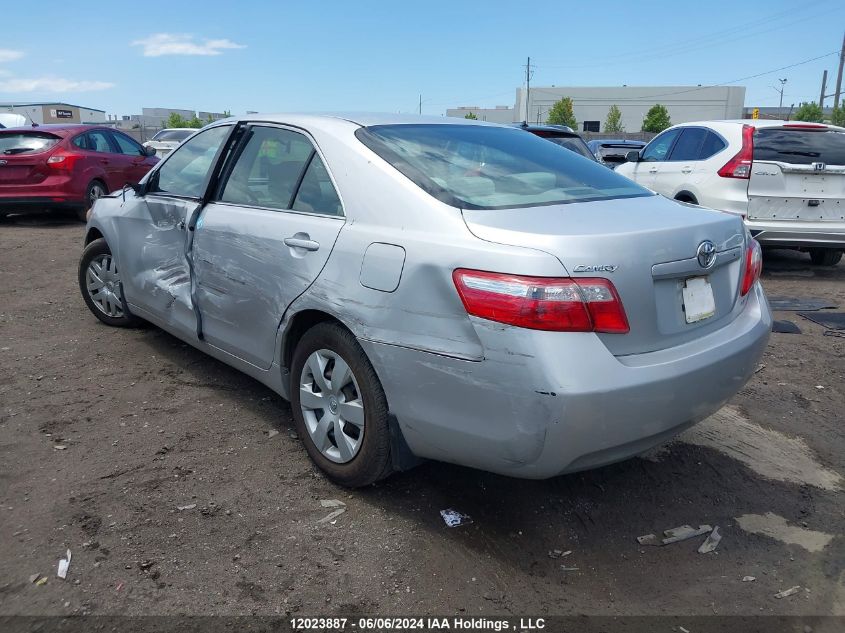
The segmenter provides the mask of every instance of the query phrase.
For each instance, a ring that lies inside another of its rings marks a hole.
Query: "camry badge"
[[[579,265],[574,268],[574,272],[578,273],[583,272],[607,272],[611,273],[616,271],[619,267],[616,265]]]
[[[702,268],[710,268],[715,263],[716,257],[716,246],[709,240],[705,240],[698,246],[697,253],[697,258],[698,262]]]

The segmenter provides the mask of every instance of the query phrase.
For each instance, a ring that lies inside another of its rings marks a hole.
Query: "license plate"
[[[715,314],[715,301],[711,285],[708,277],[695,277],[686,280],[685,284],[682,291],[686,323],[694,323],[709,318]]]

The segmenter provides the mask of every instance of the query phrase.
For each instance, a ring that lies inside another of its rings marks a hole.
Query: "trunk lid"
[[[845,222],[845,130],[818,124],[787,124],[783,126],[758,128],[755,133],[751,174],[748,187],[748,220],[762,220],[816,222]]]
[[[61,138],[47,132],[24,130],[1,130],[0,135],[0,185],[38,184],[48,176],[46,160]]]
[[[598,334],[614,356],[642,353],[679,345],[722,327],[734,319],[744,259],[745,230],[739,217],[653,196],[647,197],[500,210],[463,210],[463,217],[470,231],[482,240],[542,250],[553,255],[562,263],[566,275],[573,277],[602,277],[612,281],[621,297],[630,325],[629,334]],[[683,294],[686,281],[695,277],[707,277],[713,292],[715,311],[712,316],[692,323],[686,323]],[[698,263],[697,248],[707,239],[716,247],[715,263],[707,270]]]

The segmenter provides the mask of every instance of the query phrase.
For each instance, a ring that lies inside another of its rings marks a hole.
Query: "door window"
[[[85,150],[103,153],[114,153],[106,132],[101,130],[95,130],[79,135],[73,139],[73,144],[78,147]]]
[[[134,156],[145,155],[144,151],[140,144],[120,133],[112,132],[112,137],[116,143],[120,151],[120,153]]]
[[[662,133],[650,142],[643,151],[641,160],[650,162],[667,160],[670,148],[676,139],[680,130],[674,129]]]
[[[324,164],[318,155],[314,154],[301,183],[292,206],[293,210],[330,215],[342,215],[342,207],[336,191],[329,176]]]
[[[211,128],[199,133],[177,148],[168,158],[157,171],[150,191],[167,193],[179,196],[198,198],[204,194],[208,179],[214,165],[215,158],[231,130],[232,126],[226,125]]]
[[[294,198],[298,187],[303,180],[303,174],[315,154],[313,146],[306,136],[289,130],[255,125],[248,132],[248,138],[222,190],[220,200],[228,203],[284,210],[293,208]],[[315,174],[309,177],[309,190],[315,197],[321,178],[316,167]],[[311,203],[301,201],[300,205],[305,206]]]
[[[684,128],[681,133],[671,152],[670,161],[694,161],[699,160],[702,143],[708,132],[702,128]]]

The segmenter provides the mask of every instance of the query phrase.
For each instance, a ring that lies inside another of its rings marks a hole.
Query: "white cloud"
[[[12,77],[0,80],[0,93],[45,92],[82,92],[102,90],[114,87],[113,83],[100,81],[74,80],[55,77],[25,78]]]
[[[7,62],[19,59],[24,56],[24,52],[20,51],[8,49],[0,49],[0,63]]]
[[[219,55],[224,49],[242,49],[246,46],[235,43],[228,39],[206,39],[201,41],[195,40],[194,36],[186,34],[157,33],[140,40],[133,41],[132,46],[143,46],[143,56],[154,57],[168,55],[197,55],[206,56]]]

